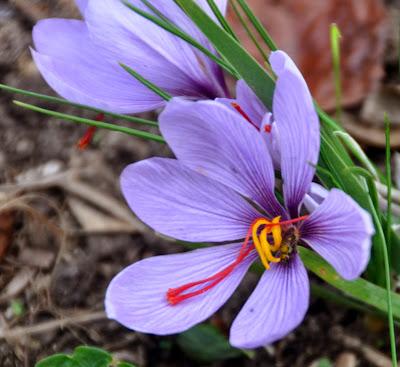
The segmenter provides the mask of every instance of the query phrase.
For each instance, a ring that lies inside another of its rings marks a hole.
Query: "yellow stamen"
[[[280,259],[273,256],[272,251],[273,244],[272,246],[269,241],[267,236],[271,231],[269,227],[265,227],[261,232],[260,236],[260,240],[262,248],[266,257],[269,262],[273,262],[276,263],[280,261]]]
[[[277,263],[281,261],[281,258],[274,257],[272,253],[278,251],[281,245],[282,241],[281,227],[279,225],[269,226],[272,224],[278,224],[280,220],[280,217],[276,217],[271,221],[261,218],[254,222],[252,226],[252,237],[254,245],[259,254],[261,261],[266,269],[270,269],[270,262]],[[273,246],[268,240],[268,234],[272,232],[274,242]],[[263,225],[264,227],[258,236],[258,231]]]
[[[270,222],[264,219],[259,219],[253,224],[252,233],[252,237],[254,245],[259,254],[261,261],[266,269],[269,269],[270,267],[265,255],[260,241],[257,233],[259,228],[263,225],[270,224]]]
[[[275,226],[272,226],[272,233],[274,241],[274,246],[271,247],[271,250],[274,251],[278,251],[281,245],[282,241],[282,233],[280,224]],[[272,220],[273,225],[274,224],[279,223],[281,218],[280,216],[276,217]]]

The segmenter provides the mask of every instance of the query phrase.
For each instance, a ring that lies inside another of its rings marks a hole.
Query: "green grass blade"
[[[8,92],[36,98],[50,102],[55,103],[66,105],[74,107],[99,113],[102,113],[107,116],[131,122],[152,126],[158,126],[157,122],[145,119],[127,115],[123,114],[119,114],[110,112],[90,106],[74,103],[61,98],[56,97],[25,90],[2,84],[0,84],[0,89]]]
[[[341,77],[340,62],[341,58],[340,51],[340,42],[341,34],[339,29],[336,24],[332,24],[330,28],[330,40],[331,44],[332,58],[334,78],[335,89],[336,103],[336,117],[338,121],[341,121],[342,109],[342,94]]]
[[[380,178],[377,170],[373,164],[369,159],[361,147],[356,140],[347,133],[343,131],[334,131],[334,135],[338,136],[349,150],[360,163],[373,175],[376,180],[379,180]]]
[[[274,42],[265,29],[261,22],[255,15],[245,0],[237,0],[238,3],[252,24],[271,51],[274,51],[278,49],[277,45]]]
[[[158,95],[164,100],[169,102],[172,98],[172,96],[148,80],[128,66],[122,63],[118,64],[132,76],[148,88]]]
[[[229,64],[220,58],[211,51],[202,45],[189,35],[180,29],[166,18],[151,4],[146,0],[141,0],[147,7],[160,17],[153,16],[152,14],[146,12],[130,3],[128,0],[122,0],[125,6],[127,6],[131,10],[172,34],[180,38],[197,49],[217,64],[226,71],[236,77],[237,77],[237,73],[233,67]]]
[[[117,125],[99,121],[83,118],[50,110],[46,109],[19,101],[13,101],[17,106],[37,112],[50,116],[80,124],[83,124],[109,130],[123,133],[145,139],[164,143],[165,141],[161,136],[143,131]]]
[[[219,9],[214,0],[207,0],[207,2],[209,6],[218,20],[220,24],[226,32],[230,34],[235,40],[239,40],[238,39],[232,28],[231,28],[229,24],[226,20],[224,16]]]
[[[261,46],[253,32],[250,28],[240,12],[234,1],[232,1],[231,4],[232,8],[243,27],[251,40],[258,50],[263,58],[268,62],[268,56]]]

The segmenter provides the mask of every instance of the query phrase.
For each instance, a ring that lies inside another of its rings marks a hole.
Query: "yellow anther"
[[[263,218],[260,219],[255,222],[252,227],[252,237],[254,245],[259,254],[261,261],[266,269],[270,269],[270,262],[277,263],[281,261],[281,258],[274,257],[272,252],[276,252],[280,248],[282,241],[281,227],[279,226],[280,217],[275,217],[271,222]],[[274,243],[275,244],[271,244],[268,240],[268,234],[272,232]],[[259,229],[264,226],[259,235],[258,233]],[[271,224],[279,224],[277,225],[271,226]]]
[[[261,261],[267,270],[268,269],[270,268],[268,261],[266,258],[264,251],[259,238],[258,235],[258,229],[263,225],[270,224],[270,222],[264,219],[259,219],[253,224],[252,233],[252,237],[254,245],[259,254]]]
[[[274,244],[271,248],[272,251],[278,251],[281,245],[282,241],[282,237],[281,226],[279,225],[275,225],[273,226],[272,227],[272,232],[274,243]],[[280,222],[281,217],[279,216],[277,217],[275,217],[272,221],[273,224],[276,224]]]
[[[271,250],[272,250],[272,246],[269,242],[267,236],[267,235],[270,231],[271,230],[267,227],[265,227],[262,231],[260,235],[260,240],[262,248],[266,257],[268,261],[276,263],[280,261],[280,258],[278,258],[274,257]]]

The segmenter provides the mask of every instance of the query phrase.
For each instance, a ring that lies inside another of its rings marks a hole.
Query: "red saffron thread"
[[[83,136],[80,138],[77,144],[78,149],[83,150],[85,150],[89,145],[93,139],[95,133],[97,129],[95,126],[89,126]],[[105,116],[102,112],[95,117],[96,122],[97,121],[103,121]]]
[[[271,133],[272,129],[272,125],[265,125],[264,127],[264,131],[267,133]]]
[[[259,130],[258,126],[256,125],[244,111],[239,104],[235,103],[236,102],[231,102],[232,107],[238,112],[254,127],[258,130]]]
[[[175,305],[187,299],[204,293],[214,287],[230,274],[248,255],[254,247],[252,245],[248,246],[249,241],[251,237],[251,227],[250,227],[247,234],[244,242],[237,257],[233,263],[229,265],[221,271],[208,278],[194,282],[189,283],[177,288],[170,288],[167,292],[166,296],[168,301],[171,305]],[[198,290],[189,293],[183,294],[182,293],[189,289],[205,283],[211,283]]]
[[[188,283],[180,287],[167,289],[166,297],[170,305],[175,305],[187,299],[204,293],[211,289],[232,273],[235,268],[247,257],[254,247],[253,245],[249,245],[253,226],[259,219],[258,217],[250,226],[243,244],[235,261],[219,272],[207,278],[197,281]],[[279,225],[286,225],[298,222],[306,219],[309,215],[305,215],[295,219],[269,224],[268,227]],[[205,284],[210,283],[202,288],[188,293],[183,293],[186,291],[201,284]]]

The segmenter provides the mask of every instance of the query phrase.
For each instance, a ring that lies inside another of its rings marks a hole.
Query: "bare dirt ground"
[[[104,292],[111,278],[125,266],[148,256],[183,251],[182,246],[167,241],[157,236],[136,220],[125,205],[118,188],[118,177],[122,169],[129,163],[155,155],[169,155],[167,148],[157,143],[150,143],[116,133],[100,132],[88,150],[81,151],[76,148],[76,143],[85,132],[85,128],[23,110],[12,104],[12,98],[27,100],[0,91],[0,367],[30,367],[41,358],[57,352],[69,352],[79,345],[85,344],[102,347],[124,360],[143,366],[195,366],[199,363],[177,344],[175,336],[161,338],[132,332],[107,319],[103,311]],[[313,295],[306,320],[295,332],[271,346],[257,350],[254,355],[209,364],[213,366],[243,366],[318,367],[321,358],[327,358],[338,367],[371,366],[391,366],[388,357],[388,338],[385,321],[328,302]],[[79,17],[70,0],[0,0],[0,82],[48,94],[52,93],[40,77],[30,57],[31,29],[37,20],[48,17]],[[210,321],[223,333],[227,333],[232,320],[258,279],[250,273],[229,303]],[[89,113],[41,102],[41,106],[55,108],[65,112],[94,117]]]

